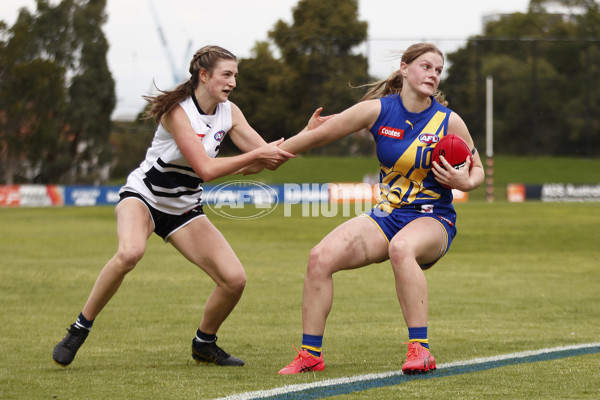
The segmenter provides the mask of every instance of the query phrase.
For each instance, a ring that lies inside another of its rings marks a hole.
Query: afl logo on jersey
[[[421,143],[428,144],[433,144],[439,142],[439,137],[433,134],[426,133],[422,133],[424,134],[419,135],[419,140]]]
[[[385,126],[381,126],[378,131],[378,134],[384,136],[396,139],[403,139],[404,131],[404,130]]]
[[[226,132],[222,130],[219,131],[214,134],[214,139],[219,142],[221,142],[225,136]]]

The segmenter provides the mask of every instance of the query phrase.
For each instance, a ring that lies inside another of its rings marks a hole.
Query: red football
[[[471,168],[472,166],[472,154],[470,149],[466,142],[461,137],[457,135],[450,134],[445,136],[438,142],[433,151],[432,161],[436,161],[439,165],[443,167],[443,165],[440,161],[439,157],[443,155],[447,162],[457,169],[459,169],[465,165],[467,157],[471,162]]]

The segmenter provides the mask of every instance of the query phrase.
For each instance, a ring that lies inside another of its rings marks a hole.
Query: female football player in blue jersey
[[[88,335],[95,319],[119,288],[126,274],[133,269],[145,253],[147,239],[154,232],[173,245],[183,256],[206,272],[216,284],[205,305],[203,315],[192,345],[192,356],[198,362],[238,366],[244,365],[243,361],[226,353],[215,343],[218,329],[234,308],[241,296],[246,283],[246,275],[241,263],[224,237],[202,212],[202,183],[233,173],[253,164],[272,169],[294,156],[278,147],[282,140],[267,144],[248,123],[241,110],[227,98],[235,87],[238,70],[238,59],[230,52],[217,46],[206,46],[197,51],[191,60],[189,80],[171,91],[165,91],[154,97],[146,97],[150,104],[147,116],[155,119],[158,125],[153,141],[142,164],[129,175],[126,183],[120,192],[121,199],[116,209],[118,249],[101,271],[79,317],[53,351],[53,360],[61,366],[69,365]],[[231,157],[216,158],[221,142],[227,133],[243,154]],[[306,128],[319,125],[325,118],[319,116],[317,111]]]
[[[358,268],[389,259],[393,269],[397,295],[408,329],[408,354],[402,369],[406,374],[426,372],[436,368],[435,360],[429,351],[427,328],[428,318],[428,295],[427,282],[423,271],[431,267],[447,252],[456,233],[456,214],[452,205],[452,192],[443,185],[470,192],[482,183],[484,176],[482,164],[466,125],[456,113],[447,108],[443,96],[438,90],[444,63],[443,55],[434,45],[421,43],[410,46],[402,55],[400,68],[387,79],[373,84],[361,102],[330,119],[317,128],[292,137],[282,144],[281,148],[295,154],[326,144],[363,129],[369,129],[375,140],[380,169],[381,196],[378,202],[370,212],[347,221],[332,231],[310,252],[303,290],[302,320],[303,326],[302,347],[293,361],[278,373],[285,374],[323,370],[322,342],[327,318],[332,307],[333,293],[333,274],[339,271]],[[441,166],[431,160],[432,149],[440,138],[448,134],[460,135],[473,151],[473,162],[467,159],[464,167],[458,170],[451,167],[445,159],[441,159]]]

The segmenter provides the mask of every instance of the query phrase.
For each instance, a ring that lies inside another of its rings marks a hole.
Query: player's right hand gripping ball
[[[443,165],[440,161],[440,156],[444,156],[446,160],[453,168],[458,169],[462,168],[466,163],[467,158],[469,158],[472,166],[472,154],[468,145],[460,136],[451,134],[443,137],[436,145],[433,152],[432,160],[436,162],[443,167]],[[446,185],[441,185],[446,188],[450,188]]]

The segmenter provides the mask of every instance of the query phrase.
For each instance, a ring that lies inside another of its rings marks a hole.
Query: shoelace
[[[230,356],[230,355],[214,343],[213,343],[216,351],[219,357],[225,358],[229,358]]]
[[[407,354],[407,359],[411,359],[416,358],[419,356],[419,352],[416,348],[411,348]]]
[[[404,344],[408,344],[409,346],[408,350],[407,355],[407,360],[410,359],[415,358],[419,356],[419,350],[417,346],[410,346],[413,343],[402,343]]]
[[[80,332],[78,329],[74,328],[68,328],[67,330],[70,334],[66,339],[65,343],[65,347],[73,347],[73,346],[78,344],[78,337],[84,332]]]
[[[307,358],[307,356],[301,353],[301,351],[296,348],[296,347],[292,345],[292,346],[294,349],[298,354],[292,362],[291,364],[296,364],[300,362],[302,362],[303,359]]]

